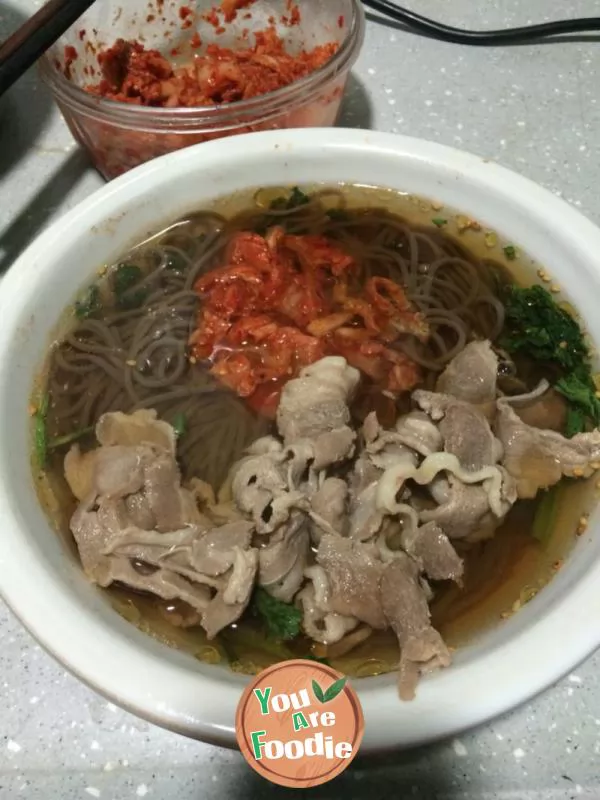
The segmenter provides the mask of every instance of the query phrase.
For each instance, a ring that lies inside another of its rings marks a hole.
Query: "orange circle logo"
[[[358,696],[345,677],[328,666],[305,660],[294,660],[269,667],[256,677],[243,693],[236,715],[236,734],[240,750],[250,765],[260,774],[275,784],[295,788],[310,788],[330,781],[346,769],[357,753],[364,734],[364,720]]]

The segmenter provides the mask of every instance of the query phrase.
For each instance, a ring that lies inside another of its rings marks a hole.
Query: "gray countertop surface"
[[[463,148],[517,170],[573,204],[600,223],[600,40],[482,49],[439,43],[370,20],[364,51],[356,65],[341,124],[409,134]],[[187,740],[134,718],[83,686],[40,649],[5,607],[0,607],[0,798],[20,797],[65,800],[72,798],[153,798],[187,800],[218,798],[274,798],[291,794],[258,779],[238,754]],[[365,798],[376,792],[404,798],[547,800],[562,798],[600,798],[600,654],[596,654],[560,683],[521,709],[459,738],[416,751],[359,761],[332,784],[310,791],[311,796]],[[0,270],[6,269],[33,237],[56,217],[103,184],[73,141],[34,71],[0,100]],[[599,3],[587,0],[412,0],[413,9],[447,22],[473,28],[502,27],[555,18],[598,14]],[[33,0],[0,0],[0,41],[39,5]]]

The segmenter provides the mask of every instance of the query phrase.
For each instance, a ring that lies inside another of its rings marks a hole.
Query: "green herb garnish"
[[[585,430],[585,420],[590,419],[596,428],[600,423],[600,400],[596,395],[596,388],[588,367],[583,366],[560,380],[555,385],[555,389],[563,395],[570,403],[569,412],[567,420],[567,435],[572,436]]]
[[[39,405],[34,415],[34,443],[37,461],[40,469],[42,469],[46,466],[48,451],[48,443],[46,421],[47,414],[49,406],[49,397],[46,392],[42,397]]]
[[[293,187],[289,197],[280,197],[275,199],[270,205],[270,210],[292,210],[310,203],[311,198],[297,187]]]
[[[568,437],[584,431],[589,420],[595,426],[600,425],[600,401],[596,395],[597,390],[592,375],[589,352],[580,328],[575,319],[555,302],[550,293],[541,286],[522,288],[512,286],[507,288],[505,330],[499,344],[511,354],[522,353],[538,361],[550,364],[557,368],[560,376],[554,387],[570,402],[566,430]]]
[[[557,305],[548,291],[542,287],[537,285],[530,288],[508,287],[505,304],[506,310],[506,328],[499,344],[511,353],[524,353],[538,361],[550,362],[565,370],[565,374],[584,366],[589,370],[587,363],[589,352],[578,324],[569,313]]]
[[[269,635],[275,639],[283,641],[288,641],[297,637],[301,631],[302,612],[293,605],[285,603],[274,598],[266,592],[262,587],[255,589],[252,604],[253,611],[262,619],[266,626]]]
[[[148,292],[144,289],[135,290],[134,287],[141,282],[143,275],[142,271],[138,266],[126,264],[122,264],[116,270],[113,277],[113,285],[118,307],[123,310],[131,310],[139,308],[143,304]]]
[[[76,301],[74,307],[76,317],[81,320],[85,319],[101,309],[101,303],[99,287],[95,284],[90,286],[82,298]]]
[[[433,224],[440,228],[446,225],[448,221],[447,219],[436,217],[431,220]]]
[[[296,208],[303,205],[310,203],[310,197],[299,189],[298,187],[293,187],[291,193],[288,203],[288,208]]]
[[[517,256],[517,252],[515,246],[510,244],[503,247],[503,249],[506,259],[510,261],[514,261]]]
[[[80,429],[60,437],[57,437],[51,440],[47,444],[47,449],[51,450],[59,448],[75,442],[87,435],[93,433],[95,429],[93,425],[86,428]]]
[[[546,544],[551,536],[558,506],[558,502],[561,494],[561,485],[559,484],[546,491],[537,507],[531,531],[532,536],[542,544]]]
[[[182,412],[178,412],[173,418],[173,420],[171,424],[174,430],[177,437],[179,438],[185,434],[187,426],[187,422],[186,415]]]

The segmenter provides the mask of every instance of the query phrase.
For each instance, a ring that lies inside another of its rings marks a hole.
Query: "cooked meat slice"
[[[368,416],[363,427],[363,435],[365,442],[365,449],[374,464],[381,469],[387,469],[394,460],[410,461],[416,466],[418,460],[417,454],[426,456],[441,449],[442,439],[437,427],[423,412],[415,411],[399,418],[394,430],[385,430],[380,426],[374,413]],[[379,454],[384,455],[385,459],[381,458]]]
[[[153,414],[145,415],[130,427],[127,415],[105,415],[99,424],[99,440],[111,442],[131,436],[129,444],[103,444],[83,458],[77,448],[72,449],[65,460],[65,471],[77,493],[86,495],[73,515],[70,525],[87,575],[99,585],[106,586],[117,581],[137,590],[148,591],[165,600],[182,600],[197,612],[209,638],[240,617],[246,607],[256,576],[258,555],[251,547],[253,524],[242,520],[211,528],[209,517],[200,515],[193,493],[182,488],[174,452],[166,439],[161,445],[151,441],[152,435],[166,436],[165,424],[156,422]]]
[[[498,410],[496,432],[504,448],[504,464],[508,473],[516,479],[518,496],[522,498],[534,498],[541,489],[546,489],[559,482],[562,476],[579,477],[589,477],[594,471],[593,464],[600,463],[600,430],[578,434],[569,439],[554,431],[534,428],[523,422],[509,403],[504,399],[498,401]]]
[[[423,509],[418,513],[422,522],[436,522],[450,539],[466,539],[473,541],[489,538],[500,524],[516,500],[516,483],[503,467],[497,467],[499,480],[487,480],[480,484],[468,484],[455,475],[439,476],[429,484],[429,490],[435,501],[439,504],[437,508]]]
[[[246,550],[236,547],[234,551],[234,561],[226,586],[213,597],[202,615],[202,625],[206,632],[208,639],[212,639],[224,628],[235,622],[244,612],[248,604],[254,586],[258,560],[257,550]]]
[[[350,538],[360,542],[370,539],[378,532],[382,525],[384,518],[383,510],[378,505],[379,482],[375,481],[364,489],[357,495],[352,495],[350,510]]]
[[[143,493],[136,493],[125,498],[125,504],[129,520],[134,527],[146,530],[151,530],[155,529],[156,521],[151,509],[149,502]]]
[[[218,526],[243,520],[243,515],[231,501],[230,496],[226,499],[222,497],[217,498],[213,488],[204,481],[194,478],[189,481],[187,488],[187,492],[200,514],[201,520],[208,520],[210,524]]]
[[[436,393],[424,390],[415,390],[412,395],[413,401],[435,422],[439,422],[444,416],[449,408],[457,404],[457,399],[449,394]]]
[[[116,445],[101,447],[93,451],[94,458],[92,491],[97,495],[116,497],[123,497],[140,491],[143,485],[146,468],[153,462],[155,455],[153,450],[145,446],[131,447]]]
[[[125,507],[121,498],[100,498],[97,505],[97,510],[93,510],[95,505],[94,497],[90,496],[86,502],[82,502],[73,514],[70,525],[72,533],[78,548],[83,568],[86,574],[93,580],[100,583],[98,576],[98,569],[105,565],[105,551],[111,538],[118,535],[128,524]]]
[[[166,531],[178,529],[199,516],[196,505],[189,493],[181,489],[181,478],[177,464],[172,454],[163,451],[157,454],[153,460],[144,467],[144,495],[155,521],[154,527],[160,531]],[[100,448],[100,453],[106,448]]]
[[[532,427],[547,430],[553,430],[563,434],[566,426],[568,406],[565,397],[552,388],[546,380],[542,380],[535,390],[524,395],[503,397],[503,402],[513,407],[517,414],[523,422]]]
[[[189,559],[196,569],[207,575],[214,576],[222,575],[233,565],[237,551],[247,551],[250,547],[253,528],[252,524],[244,521],[240,521],[222,525],[194,538]]]
[[[355,432],[347,426],[343,426],[332,431],[323,433],[314,440],[313,446],[314,452],[312,468],[316,471],[320,471],[326,468],[336,464],[342,463],[353,455],[356,436]]]
[[[100,445],[108,446],[113,445],[133,446],[140,445],[147,445],[164,450],[174,455],[176,450],[176,435],[172,426],[165,422],[158,420],[156,411],[143,409],[129,414],[118,412],[105,413],[99,420],[96,426],[96,436]]]
[[[253,519],[258,533],[264,534],[271,533],[288,520],[292,509],[308,507],[304,493],[299,491],[288,491],[288,484],[284,475],[285,464],[280,461],[275,462],[270,454],[245,459],[235,468],[232,483],[233,498],[238,508]]]
[[[436,392],[451,395],[460,400],[476,405],[492,402],[496,400],[496,388],[498,369],[498,359],[491,346],[490,341],[474,341],[466,345],[448,365],[436,382]]]
[[[311,492],[315,491],[318,485],[318,474],[332,466],[342,463],[353,455],[356,435],[349,427],[345,426],[333,431],[321,434],[315,440],[309,439],[298,440],[288,447],[283,454],[288,471],[288,478],[289,488]]]
[[[384,470],[374,466],[367,453],[362,453],[355,461],[353,469],[348,478],[348,482],[351,498],[353,499],[360,495],[362,491],[378,481]]]
[[[421,411],[411,411],[410,414],[406,414],[398,419],[396,423],[396,433],[403,444],[423,456],[427,456],[440,450],[442,446],[442,437],[436,425],[432,423],[428,416]]]
[[[450,655],[439,633],[431,627],[429,609],[425,592],[419,580],[419,570],[417,564],[410,558],[401,554],[385,567],[381,580],[381,591],[383,610],[386,618],[398,637],[401,653],[399,672],[399,691],[402,699],[409,700],[414,697],[416,685],[421,674],[450,665]]]
[[[348,515],[347,510],[348,486],[344,480],[337,478],[327,478],[311,499],[311,530],[313,543],[318,544],[323,532],[335,533],[346,535],[348,528]]]
[[[436,425],[435,426],[424,412],[414,411],[399,418],[396,424],[396,433],[403,444],[421,455],[426,456],[436,452],[441,449],[442,443],[442,437]]]
[[[361,625],[335,644],[317,649],[316,655],[324,657],[328,659],[336,659],[348,654],[357,647],[366,641],[373,633],[372,629],[365,625]]]
[[[316,555],[317,562],[326,571],[331,589],[329,603],[330,609],[344,616],[356,618],[368,624],[373,628],[385,628],[386,624],[381,602],[380,583],[384,565],[376,556],[375,548],[335,535],[327,534],[322,537]]]
[[[93,489],[93,485],[95,462],[95,451],[91,451],[86,453],[82,453],[78,444],[73,444],[65,457],[64,466],[65,479],[72,493],[78,501],[82,501],[91,495]]]
[[[164,600],[182,600],[198,612],[201,617],[211,600],[211,590],[207,585],[196,584],[177,574],[165,569],[160,569],[151,573],[138,571],[133,565],[130,560],[124,557],[108,557],[106,561],[106,566],[103,572],[102,580],[96,580],[99,586],[107,587],[113,583],[122,584],[138,591],[148,592]]]
[[[489,423],[482,413],[467,403],[457,403],[448,407],[443,418],[439,424],[439,430],[443,438],[445,452],[456,455],[462,468],[472,472],[476,472],[487,466],[491,466],[497,463],[502,455],[502,447],[492,432]]]
[[[481,485],[466,485],[452,475],[447,480],[448,492],[447,499],[436,508],[421,511],[420,518],[425,522],[433,522],[440,526],[450,539],[462,539],[467,537],[475,531],[484,528],[494,530],[499,525],[499,520],[494,518],[490,510],[488,491]]]
[[[305,570],[305,576],[308,580],[307,584],[296,596],[303,610],[303,629],[308,636],[315,641],[327,645],[340,641],[347,633],[355,628],[360,623],[357,619],[339,614],[329,609],[330,591],[328,577],[324,569],[319,566],[314,566]]]
[[[277,414],[277,423],[279,431],[287,446],[300,439],[310,438],[314,439],[321,434],[346,426],[350,420],[348,401],[358,385],[360,375],[357,370],[349,366],[344,358],[332,356],[323,359],[302,370],[299,377],[287,383],[282,394]]]
[[[286,581],[286,602],[290,601],[300,586],[308,555],[309,546],[308,523],[306,517],[298,512],[293,512],[287,524],[283,526],[272,535],[270,543],[259,550],[259,573],[258,582],[272,594],[271,588],[278,585],[280,589],[286,578],[296,566],[295,574],[300,576],[296,587]],[[279,595],[277,599],[285,599]],[[282,595],[280,590],[277,594]]]
[[[274,436],[266,436],[252,443],[247,450],[247,454],[256,456],[281,453],[283,446],[280,440]]]
[[[457,554],[444,531],[433,521],[415,529],[408,528],[402,538],[402,544],[407,553],[414,558],[423,572],[432,580],[452,580],[460,583],[464,570],[464,564],[461,558]]]

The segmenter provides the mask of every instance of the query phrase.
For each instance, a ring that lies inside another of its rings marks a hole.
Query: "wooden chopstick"
[[[0,46],[0,95],[5,91],[90,7],[96,0],[50,0]]]

